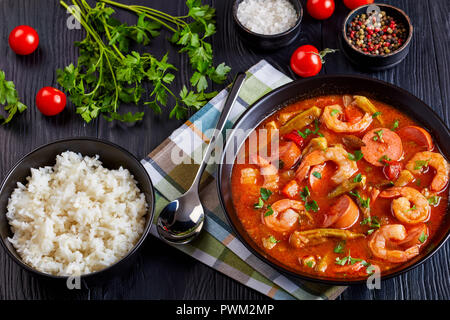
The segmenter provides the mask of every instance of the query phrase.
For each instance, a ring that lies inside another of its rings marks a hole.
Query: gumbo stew
[[[413,120],[393,107],[363,96],[331,95],[296,102],[278,111],[265,120],[252,134],[238,153],[232,172],[232,198],[238,217],[247,233],[261,249],[281,263],[300,272],[339,279],[366,277],[377,270],[383,272],[397,267],[420,254],[439,228],[447,211],[449,166],[428,132]],[[251,148],[251,141],[256,135],[258,148]]]

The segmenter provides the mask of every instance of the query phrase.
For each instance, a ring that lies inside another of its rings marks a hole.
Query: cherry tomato
[[[323,20],[328,18],[333,14],[335,7],[335,5],[334,0],[308,0],[307,3],[307,10],[310,15],[314,18],[319,20]]]
[[[402,163],[396,161],[392,161],[390,164],[383,167],[383,172],[387,179],[391,181],[393,181],[397,179],[402,169],[403,168]]]
[[[38,46],[39,42],[39,38],[38,34],[35,29],[29,26],[25,25],[20,25],[12,30],[9,36],[9,44],[12,50],[17,54],[22,55],[26,55],[30,54],[35,51]]]
[[[343,0],[345,6],[352,10],[360,6],[373,3],[375,1],[373,0]]]
[[[36,104],[38,108],[41,113],[47,116],[52,116],[58,114],[65,108],[66,102],[66,95],[58,89],[51,87],[44,87],[40,89],[36,96]]]
[[[298,48],[293,54],[290,61],[291,69],[297,74],[302,77],[310,77],[315,75],[319,73],[322,66],[322,62],[319,53],[318,49],[311,45],[303,45]]]
[[[297,74],[302,77],[310,77],[315,75],[319,73],[321,69],[324,62],[323,58],[326,54],[331,53],[336,51],[335,49],[331,49],[327,48],[320,52],[319,53],[318,49],[311,45],[303,45],[296,49],[291,57],[290,64],[292,70]]]

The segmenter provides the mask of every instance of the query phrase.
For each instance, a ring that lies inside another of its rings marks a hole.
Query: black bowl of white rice
[[[25,269],[41,277],[58,279],[79,278],[84,280],[101,279],[123,270],[144,241],[150,230],[154,208],[154,191],[149,175],[139,160],[126,150],[108,141],[87,137],[61,140],[39,147],[22,158],[9,172],[1,185],[0,194],[0,243],[15,262]]]
[[[300,32],[300,25],[303,14],[302,6],[299,0],[235,0],[233,7],[233,17],[239,36],[246,44],[254,48],[269,51],[274,51],[290,44],[297,38]]]

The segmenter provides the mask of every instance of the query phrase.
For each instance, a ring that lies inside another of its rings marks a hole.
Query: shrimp
[[[339,119],[338,114],[343,112],[342,106],[338,105],[332,105],[325,107],[320,121],[326,124],[327,128],[335,132],[344,132],[348,133],[361,132],[367,129],[373,121],[373,117],[369,113],[365,113],[363,117],[359,120],[353,123],[348,122],[344,122]]]
[[[381,259],[386,260],[393,263],[400,263],[405,262],[419,254],[419,249],[420,245],[418,244],[409,247],[405,250],[393,249],[387,249],[387,245],[394,246],[403,240],[407,239],[407,234],[406,230],[404,226],[400,224],[383,225],[381,228],[374,232],[368,244],[369,247],[374,256]]]
[[[429,166],[433,167],[436,171],[436,174],[433,179],[430,186],[431,190],[438,192],[444,189],[448,183],[449,175],[449,165],[445,158],[441,154],[433,152],[425,151],[416,153],[411,160],[407,163],[406,168],[410,171],[415,174],[421,173],[423,169]]]
[[[294,227],[298,220],[300,214],[306,214],[303,203],[300,201],[288,199],[284,199],[277,201],[271,205],[273,213],[269,215],[266,213],[262,213],[262,220],[265,225],[271,229],[278,232],[284,232],[288,231]]]
[[[327,161],[332,161],[336,163],[338,167],[337,171],[330,179],[336,184],[340,184],[347,180],[357,172],[358,168],[356,162],[348,159],[348,152],[341,146],[333,146],[324,151],[320,150],[313,151],[305,156],[296,172],[296,179],[301,181],[307,177],[309,171],[311,166],[319,165]]]
[[[252,159],[252,163],[255,163],[260,169],[260,173],[264,178],[264,182],[263,186],[266,188],[276,190],[278,189],[278,183],[279,179],[278,170],[270,161],[259,155],[253,155],[251,161]]]
[[[430,215],[430,206],[426,197],[416,189],[409,187],[393,187],[380,193],[380,198],[385,198],[400,197],[393,200],[392,199],[391,208],[397,219],[404,223],[411,224],[416,224],[428,220]],[[411,208],[411,201],[413,205]]]

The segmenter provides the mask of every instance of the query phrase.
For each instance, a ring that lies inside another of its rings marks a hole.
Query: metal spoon
[[[215,141],[222,131],[228,118],[233,105],[236,100],[245,78],[245,73],[239,73],[235,79],[225,103],[217,124],[215,132],[208,145],[199,168],[192,184],[188,191],[187,191],[177,199],[169,203],[161,212],[157,221],[157,230],[161,238],[169,243],[178,244],[185,244],[190,242],[198,236],[203,227],[204,217],[204,210],[199,197],[199,185],[202,175],[215,144]]]

